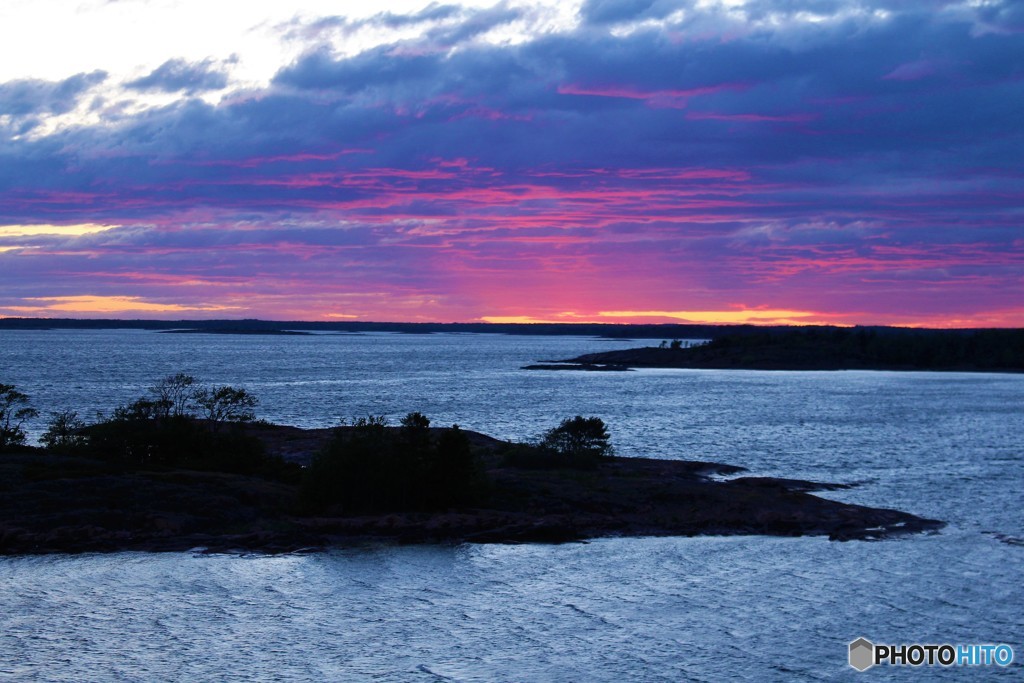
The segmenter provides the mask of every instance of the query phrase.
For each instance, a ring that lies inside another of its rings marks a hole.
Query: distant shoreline
[[[851,328],[732,325],[679,324],[563,323],[501,323],[467,322],[443,323],[427,322],[321,321],[276,321],[251,319],[171,320],[76,319],[72,318],[0,318],[0,330],[95,329],[133,329],[159,331],[191,330],[195,333],[206,331],[223,334],[283,334],[322,332],[391,332],[411,334],[465,333],[550,336],[582,336],[612,339],[704,340],[736,335],[743,336],[792,330],[862,330],[884,335],[971,335],[981,329],[931,330],[874,326]]]
[[[854,370],[1024,373],[1024,330],[932,331],[918,331],[895,334],[885,330],[834,328],[793,328],[718,336],[704,344],[685,346],[678,342],[657,347],[645,347],[585,354],[573,358],[526,366],[530,370],[566,370],[599,371],[641,368],[821,371]]]
[[[288,330],[280,329],[248,329],[226,328],[184,328],[180,329],[175,329],[157,330],[158,333],[165,334],[211,334],[234,335],[255,335],[278,336],[310,336],[314,333],[307,331]]]

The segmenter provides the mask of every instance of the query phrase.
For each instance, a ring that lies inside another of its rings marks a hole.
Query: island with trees
[[[616,457],[605,423],[597,417],[574,416],[544,430],[530,443],[509,443],[454,426],[438,428],[419,412],[408,413],[396,426],[379,416],[367,416],[327,429],[302,429],[255,420],[258,399],[243,388],[205,385],[182,372],[156,382],[143,397],[114,409],[109,416],[88,424],[72,411],[53,412],[38,447],[27,444],[24,422],[39,415],[30,398],[11,384],[0,384],[0,554],[136,550],[290,552],[382,539],[397,542],[568,542],[613,535],[638,536],[721,534],[820,535],[839,540],[876,538],[938,530],[943,523],[903,512],[841,503],[812,495],[814,491],[838,489],[844,485],[742,475],[742,468],[708,462]]]
[[[1024,372],[1024,329],[924,330],[893,328],[814,327],[765,328],[742,327],[697,343],[681,340],[663,341],[661,345],[586,354],[574,358],[525,366],[532,370],[626,370],[638,368],[794,370],[858,370],[1012,372]]]

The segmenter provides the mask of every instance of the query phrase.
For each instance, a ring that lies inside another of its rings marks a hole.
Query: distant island
[[[285,321],[250,319],[171,320],[44,318],[12,318],[0,318],[0,330],[101,329],[130,329],[156,331],[191,330],[196,332],[209,331],[234,334],[286,331],[350,333],[453,334],[561,335],[588,336],[612,339],[635,338],[649,339],[674,338],[710,338],[731,329],[740,329],[735,326],[680,324],[557,323],[419,322],[389,322],[342,320],[320,321]]]
[[[799,327],[793,328],[750,330],[715,337],[705,343],[663,342],[659,347],[646,347],[585,354],[574,358],[531,365],[524,368],[534,370],[618,370],[638,368],[733,369],[778,370],[912,370],[987,372],[1024,372],[1024,330],[1014,329],[968,330],[919,330],[884,328]]]
[[[207,334],[240,335],[285,336],[308,336],[313,333],[308,331],[289,330],[274,328],[214,327],[205,327],[201,328],[188,328],[157,330],[159,333],[170,334]]]
[[[180,372],[151,387],[149,395],[116,409],[111,417],[87,425],[72,412],[55,413],[39,447],[28,446],[20,423],[33,412],[28,397],[9,384],[0,386],[0,501],[0,555],[124,550],[290,552],[372,541],[474,543],[564,542],[611,536],[646,536],[762,534],[786,536],[817,535],[836,540],[871,539],[938,530],[944,524],[900,511],[847,504],[814,496],[811,492],[847,488],[845,484],[740,475],[744,468],[708,462],[615,457],[603,421],[593,417],[567,418],[531,443],[511,443],[457,427],[435,428],[421,413],[410,413],[395,427],[372,415],[335,428],[308,430],[253,421],[256,399],[241,388],[204,386]]]

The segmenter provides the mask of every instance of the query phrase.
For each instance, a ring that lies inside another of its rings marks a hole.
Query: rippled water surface
[[[859,680],[880,672],[858,674],[846,665],[846,643],[861,635],[877,642],[1007,642],[1024,658],[1024,375],[855,372],[646,371],[629,373],[524,372],[523,363],[636,344],[583,338],[381,334],[254,337],[160,334],[142,331],[1,331],[0,382],[17,384],[42,411],[70,408],[88,416],[139,396],[158,377],[182,370],[212,383],[243,385],[261,397],[261,418],[305,426],[329,426],[342,417],[422,411],[441,424],[454,422],[504,438],[530,438],[574,413],[604,417],[620,454],[717,460],[747,467],[757,474],[860,483],[857,488],[828,495],[852,502],[891,507],[950,522],[941,534],[874,543],[836,543],[821,539],[730,538],[612,539],[558,546],[363,547],[307,556],[261,557],[125,554],[0,559],[0,680],[600,680]],[[1022,677],[1017,663],[1008,669],[884,671],[902,678]]]

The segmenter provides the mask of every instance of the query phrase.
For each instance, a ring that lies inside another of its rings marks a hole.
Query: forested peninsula
[[[923,330],[884,328],[801,327],[797,328],[747,329],[717,336],[705,342],[693,343],[676,340],[656,346],[585,354],[574,358],[533,365],[525,369],[623,370],[641,368],[742,369],[769,370],[856,370],[1010,372],[1024,372],[1024,329],[958,330]]]
[[[72,412],[54,413],[39,447],[28,445],[22,424],[36,413],[29,397],[11,385],[0,384],[0,555],[132,550],[278,553],[321,549],[370,541],[476,543],[567,542],[609,536],[637,536],[765,534],[787,536],[818,535],[837,540],[870,539],[937,530],[944,524],[895,510],[850,505],[811,495],[815,491],[843,489],[845,485],[743,475],[743,468],[709,462],[615,457],[606,425],[596,417],[573,416],[543,431],[532,442],[512,443],[454,426],[437,429],[422,413],[409,413],[396,426],[379,416],[366,416],[332,428],[307,430],[254,420],[257,399],[242,388],[204,386],[189,375],[177,374],[159,381],[144,397],[115,409],[111,416],[88,425]]]

